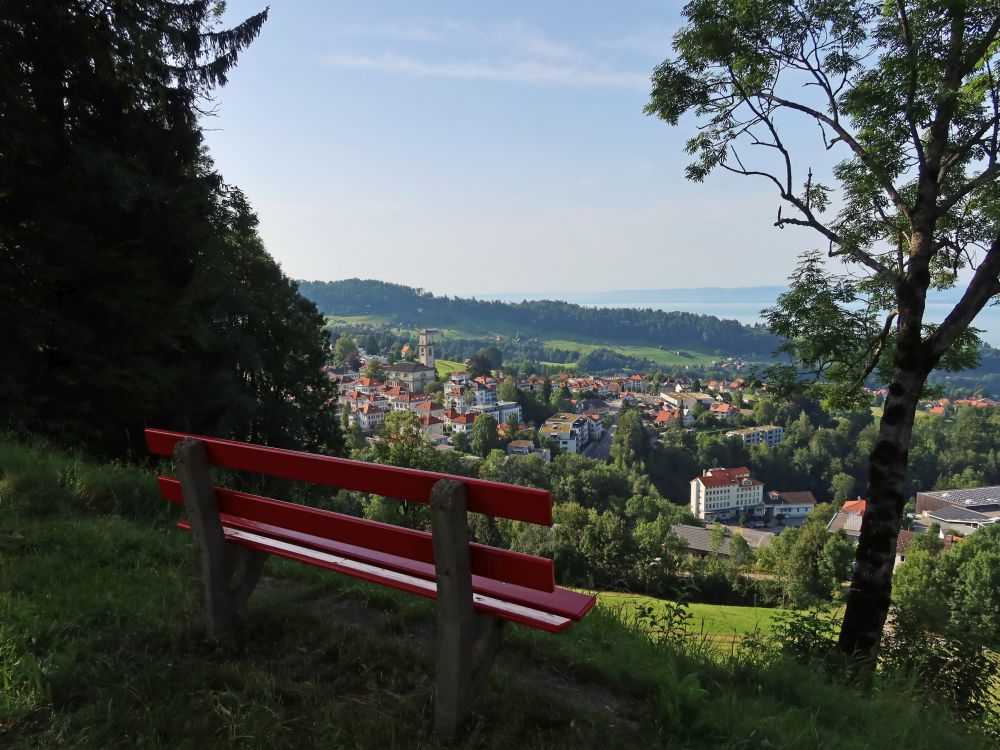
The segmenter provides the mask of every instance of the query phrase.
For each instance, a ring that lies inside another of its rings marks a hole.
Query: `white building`
[[[742,512],[754,517],[762,517],[765,512],[763,497],[763,483],[750,477],[748,468],[739,468],[713,468],[705,470],[701,476],[691,480],[690,507],[692,514],[701,519],[706,521],[737,518]]]
[[[511,416],[515,417],[520,424],[522,417],[522,411],[521,407],[517,402],[509,401],[501,401],[490,404],[478,405],[473,405],[468,411],[472,413],[483,414],[490,414],[497,421],[498,425],[507,422]]]
[[[770,447],[774,447],[782,440],[784,433],[784,428],[777,425],[763,425],[765,426],[752,427],[735,430],[730,431],[726,433],[726,437],[739,437],[746,446],[753,445],[766,444]]]
[[[563,452],[570,453],[576,453],[588,444],[593,434],[601,429],[600,422],[592,419],[587,415],[581,415],[570,413],[559,413],[549,418],[539,429],[539,433],[558,445]]]
[[[678,392],[672,393],[668,391],[661,391],[659,397],[663,402],[673,407],[690,410],[694,408],[696,404],[700,404],[708,409],[716,400],[713,396],[700,392]]]

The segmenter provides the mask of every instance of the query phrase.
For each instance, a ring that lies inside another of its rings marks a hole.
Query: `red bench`
[[[564,631],[590,611],[595,597],[556,587],[552,560],[469,542],[467,512],[551,526],[551,497],[546,491],[424,471],[399,468],[147,428],[145,435],[150,452],[157,455],[174,457],[178,478],[159,477],[160,492],[166,500],[184,504],[187,518],[177,526],[192,531],[199,556],[209,637],[217,637],[232,629],[238,609],[253,592],[267,555],[284,557],[438,600],[437,667],[435,691],[435,731],[444,738],[454,737],[469,716],[473,696],[483,688],[499,644],[502,622],[507,620],[554,633]],[[211,482],[211,466],[381,495],[430,505],[432,532],[422,532],[217,487]]]

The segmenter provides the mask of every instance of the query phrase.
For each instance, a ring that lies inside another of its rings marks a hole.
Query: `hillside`
[[[523,335],[596,344],[610,344],[671,349],[690,349],[700,352],[768,357],[778,343],[765,329],[744,326],[735,321],[688,313],[624,308],[594,308],[552,300],[510,302],[490,301],[433,295],[407,286],[371,280],[350,279],[336,282],[300,281],[298,290],[328,316],[376,316],[379,321],[451,329],[454,336]]]
[[[429,730],[432,689],[430,647],[435,629],[431,602],[290,563],[271,561],[235,637],[213,645],[202,640],[197,592],[190,564],[190,538],[173,528],[174,517],[156,493],[154,473],[135,468],[97,465],[45,449],[0,440],[0,744],[6,748],[229,747],[252,748],[435,748]],[[991,747],[986,738],[965,733],[942,706],[922,704],[896,683],[870,696],[826,680],[819,671],[788,661],[757,637],[726,648],[702,648],[698,639],[652,641],[622,597],[611,597],[569,633],[555,637],[513,626],[463,748],[776,747],[801,750],[906,746],[909,750]],[[723,612],[721,630],[733,617]]]

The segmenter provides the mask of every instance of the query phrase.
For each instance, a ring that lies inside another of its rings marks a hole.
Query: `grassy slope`
[[[465,364],[461,362],[437,359],[436,358],[435,363],[436,374],[440,378],[447,378],[452,372],[464,370]]]
[[[437,748],[429,733],[432,693],[430,648],[433,632],[433,603],[292,563],[269,560],[267,576],[251,600],[237,634],[221,643],[206,643],[202,635],[188,536],[175,530],[150,474],[131,469],[101,469],[0,441],[0,746],[7,748],[228,747]],[[726,660],[650,643],[618,608],[601,606],[570,632],[557,637],[513,626],[464,747],[491,748],[779,747],[784,748],[987,748],[986,740],[964,736],[935,708],[933,722],[916,702],[888,690],[871,700],[791,663],[762,664],[736,647]]]
[[[694,603],[689,605],[689,611],[692,616],[688,629],[694,635],[704,634],[715,640],[733,640],[755,631],[766,634],[770,633],[775,616],[787,610],[741,606],[718,605]],[[600,595],[602,603],[608,607],[620,606],[629,609],[639,605],[652,606],[657,613],[663,613],[665,603],[661,600],[640,595],[606,592]]]
[[[611,336],[596,336],[590,341],[583,340],[579,335],[571,334],[558,335],[550,331],[516,331],[510,326],[501,322],[486,325],[473,325],[467,328],[441,328],[443,336],[454,338],[491,338],[495,336],[510,336],[519,332],[526,335],[536,336],[547,346],[560,349],[577,350],[584,354],[598,348],[608,348],[625,355],[650,358],[660,365],[707,364],[718,359],[718,355],[690,350],[685,350],[689,356],[678,356],[674,350],[662,350],[652,346],[637,346],[621,344]],[[368,324],[381,325],[389,323],[389,316],[381,315],[327,316],[327,322],[332,325]],[[418,327],[401,327],[395,330],[417,333]]]

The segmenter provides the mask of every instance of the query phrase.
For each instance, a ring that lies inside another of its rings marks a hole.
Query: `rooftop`
[[[965,507],[957,506],[945,506],[937,510],[927,512],[928,517],[940,521],[960,523],[973,523],[988,524],[997,522],[997,519],[989,515],[975,511]]]
[[[920,494],[944,500],[951,504],[968,508],[973,508],[1000,504],[1000,486],[989,486],[969,489],[958,489],[924,492]]]

